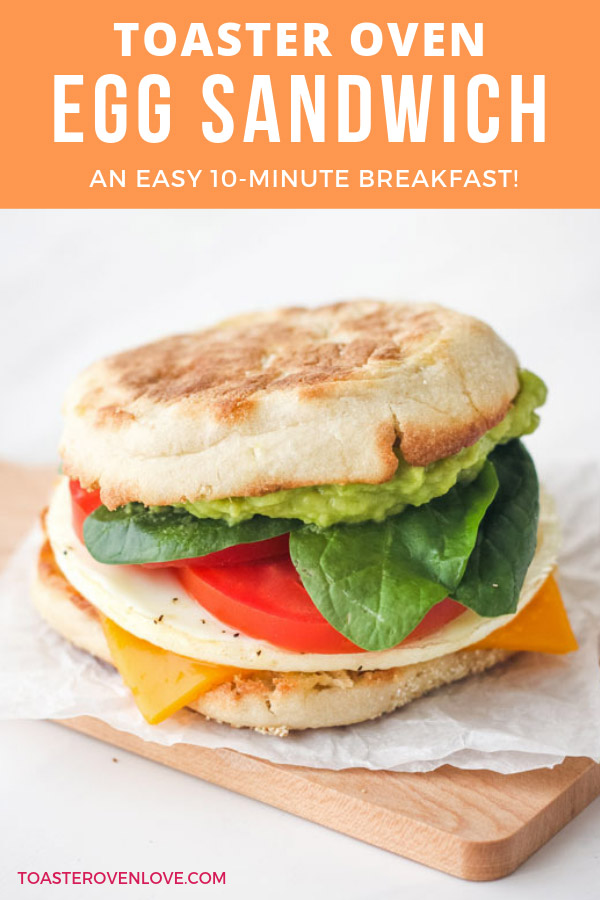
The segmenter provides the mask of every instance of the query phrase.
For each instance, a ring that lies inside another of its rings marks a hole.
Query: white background
[[[599,211],[85,211],[0,212],[0,386],[1,457],[28,462],[55,462],[61,394],[74,373],[97,356],[168,333],[194,328],[239,311],[289,303],[304,304],[363,296],[439,301],[487,319],[517,351],[523,364],[543,376],[551,389],[541,429],[528,441],[541,469],[553,458],[571,461],[596,456],[599,438],[600,215]],[[0,885],[3,898],[39,895],[44,889],[17,887],[17,869],[227,870],[226,887],[120,888],[126,898],[205,892],[229,897],[353,898],[510,898],[597,897],[600,880],[600,803],[592,806],[508,880],[484,885],[468,885],[277,811],[45,723],[11,723],[0,726]],[[52,888],[52,896],[106,897],[110,889]]]

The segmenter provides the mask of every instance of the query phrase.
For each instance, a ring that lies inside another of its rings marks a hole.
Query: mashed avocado
[[[546,388],[542,380],[529,371],[521,370],[519,374],[520,390],[504,419],[480,438],[475,444],[462,450],[456,454],[423,467],[409,466],[399,453],[399,467],[392,479],[380,484],[357,483],[342,485],[331,484],[282,490],[256,497],[240,497],[211,500],[199,500],[184,504],[187,511],[200,518],[226,519],[231,525],[257,515],[275,518],[295,518],[324,528],[339,522],[353,523],[368,520],[381,521],[387,517],[401,512],[408,505],[419,506],[438,496],[444,495],[459,480],[471,480],[478,474],[486,458],[495,446],[534,431],[540,421],[534,410],[545,402]]]

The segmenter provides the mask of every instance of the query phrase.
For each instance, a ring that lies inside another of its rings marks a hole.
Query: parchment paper
[[[0,580],[0,718],[67,718],[82,715],[96,716],[116,728],[165,745],[183,742],[214,748],[229,748],[281,763],[338,769],[350,767],[404,771],[428,771],[445,764],[472,769],[486,768],[506,774],[556,765],[567,756],[584,756],[600,761],[600,671],[598,665],[600,625],[600,470],[594,464],[574,470],[565,464],[544,473],[546,485],[557,499],[563,534],[559,580],[574,629],[580,642],[580,650],[563,658],[526,653],[507,665],[440,690],[389,716],[356,726],[295,733],[283,739],[218,725],[185,710],[159,726],[146,725],[115,670],[71,646],[42,622],[29,601],[28,585],[41,535],[33,531],[16,552]]]

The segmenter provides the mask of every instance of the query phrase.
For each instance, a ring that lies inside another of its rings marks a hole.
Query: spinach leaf
[[[410,634],[434,605],[456,590],[465,572],[468,560],[475,546],[480,524],[498,489],[498,481],[493,464],[486,462],[479,476],[470,484],[457,484],[447,494],[420,507],[411,507],[381,523],[370,522],[352,525],[338,525],[319,531],[304,527],[290,536],[291,557],[305,587],[318,609],[335,629],[365,650],[380,650],[394,646]]]
[[[289,519],[274,519],[258,516],[231,526],[221,520],[199,519],[182,509],[173,507],[147,507],[139,503],[131,503],[112,511],[102,505],[88,516],[84,523],[84,541],[91,555],[99,562],[110,564],[139,564],[149,562],[165,562],[202,556],[240,544],[257,542],[284,534],[302,526],[300,521]]]
[[[519,440],[515,440],[497,449],[489,456],[499,476],[499,490],[480,527],[475,547],[469,560],[465,574],[453,596],[456,600],[483,616],[493,617],[515,612],[525,576],[536,549],[539,508],[539,485],[533,460]]]

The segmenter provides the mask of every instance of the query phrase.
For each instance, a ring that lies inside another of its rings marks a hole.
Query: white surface
[[[553,457],[596,457],[600,433],[597,396],[600,283],[598,260],[600,212],[365,211],[5,212],[0,213],[0,382],[2,386],[0,455],[28,461],[52,461],[59,430],[57,413],[60,395],[74,371],[99,354],[253,307],[365,295],[437,300],[488,319],[515,348],[524,363],[547,379],[552,391],[541,430],[528,442],[542,468]],[[354,898],[482,898],[595,898],[600,877],[600,803],[592,806],[507,881],[468,885],[271,809],[45,723],[17,723],[0,725],[0,888],[9,900],[42,890],[18,886],[17,869],[226,869],[228,885],[203,888],[229,897]],[[109,888],[53,888],[53,896],[108,897]],[[177,889],[122,888],[126,898],[162,896]]]

